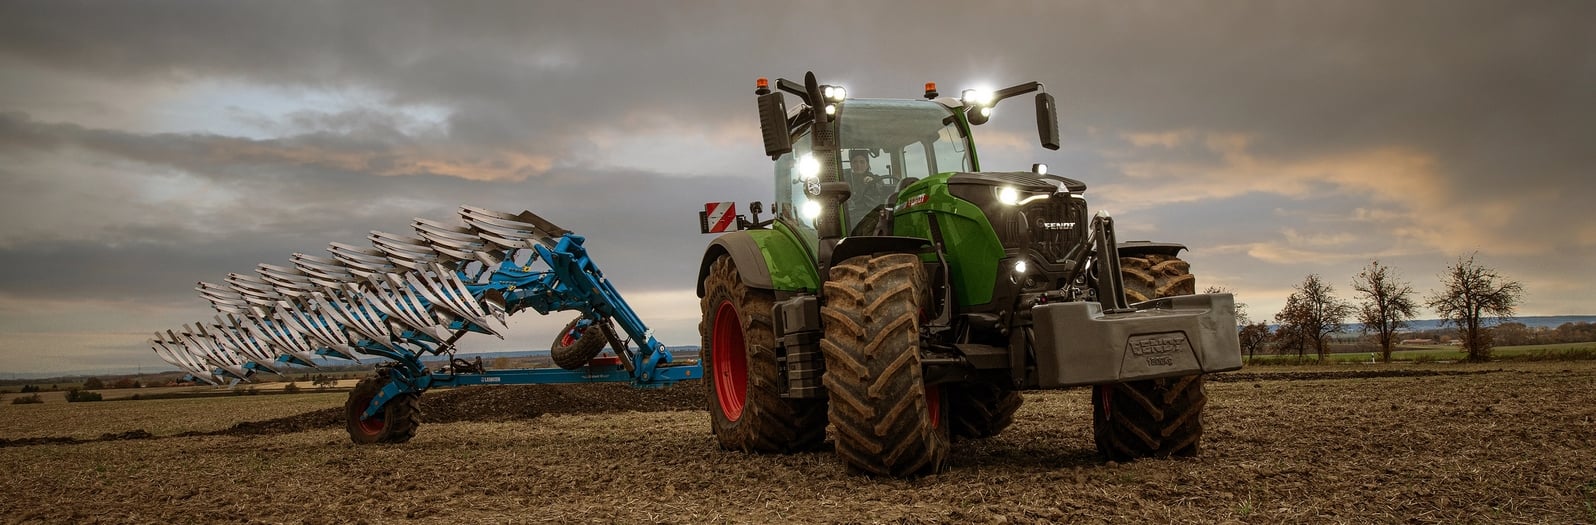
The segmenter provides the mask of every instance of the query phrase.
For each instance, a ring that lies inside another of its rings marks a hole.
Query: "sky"
[[[801,79],[807,70],[862,97],[918,98],[924,82],[936,81],[945,93],[1039,81],[1057,98],[1064,146],[1056,152],[1036,147],[1034,123],[1023,100],[976,131],[985,170],[1024,170],[1036,161],[1088,184],[1091,207],[1114,215],[1121,238],[1185,243],[1200,286],[1226,286],[1257,320],[1271,317],[1306,274],[1320,274],[1346,300],[1357,270],[1376,258],[1425,295],[1447,265],[1468,254],[1526,287],[1520,315],[1596,315],[1596,146],[1596,4],[1581,1],[801,2],[86,2],[52,0],[0,2],[0,375],[167,368],[145,345],[148,334],[212,316],[193,286],[265,263],[285,265],[291,253],[323,254],[327,242],[363,243],[369,230],[408,232],[411,217],[450,219],[461,204],[507,211],[531,210],[586,237],[594,259],[666,345],[697,345],[696,265],[711,237],[698,234],[696,213],[708,201],[771,201],[772,165],[761,149],[753,90],[756,77]],[[518,315],[506,340],[480,335],[461,341],[467,352],[545,348],[565,316]]]

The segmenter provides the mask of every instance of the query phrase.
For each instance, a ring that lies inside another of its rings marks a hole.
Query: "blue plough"
[[[351,428],[383,419],[389,401],[419,394],[433,387],[487,384],[535,384],[592,382],[630,382],[639,387],[661,386],[702,376],[698,363],[677,363],[596,266],[583,246],[585,238],[529,212],[511,214],[464,206],[458,224],[415,218],[415,236],[372,231],[370,248],[331,242],[331,258],[294,253],[291,267],[260,264],[255,275],[229,274],[222,285],[200,281],[196,289],[218,312],[213,321],[156,333],[149,345],[163,360],[187,371],[193,379],[214,384],[249,380],[260,371],[282,374],[285,364],[315,367],[319,357],[358,360],[363,356],[387,359],[379,370],[381,391],[352,393],[352,402],[371,397],[359,414],[351,413]],[[480,365],[452,358],[457,340],[469,332],[503,336],[507,315],[529,310],[545,315],[565,310],[581,314],[556,341],[592,354],[576,356],[583,365],[572,371],[558,368],[486,370]],[[573,344],[584,337],[603,337],[616,356],[596,357],[605,344]],[[423,357],[449,354],[451,364],[429,370]]]

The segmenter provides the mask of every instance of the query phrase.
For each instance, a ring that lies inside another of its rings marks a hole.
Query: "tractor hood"
[[[982,173],[960,173],[952,175],[946,183],[950,185],[961,185],[1010,186],[1022,192],[1056,192],[1062,190],[1077,194],[1084,192],[1087,187],[1084,182],[1055,175],[1040,175],[1030,172],[984,172]]]

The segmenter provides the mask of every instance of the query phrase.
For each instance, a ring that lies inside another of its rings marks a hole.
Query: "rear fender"
[[[715,259],[723,255],[730,256],[744,283],[751,288],[793,292],[816,292],[820,284],[813,256],[799,240],[784,228],[765,230],[745,230],[722,235],[711,242],[702,259],[697,281],[697,295],[702,298],[705,292],[703,284]]]

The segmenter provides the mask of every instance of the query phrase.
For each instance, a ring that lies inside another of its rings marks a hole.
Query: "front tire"
[[[951,445],[942,387],[925,385],[921,364],[919,328],[928,299],[926,274],[916,254],[892,254],[877,257],[857,256],[832,267],[829,280],[824,284],[826,303],[821,312],[825,331],[821,344],[827,368],[822,380],[830,396],[830,420],[836,429],[835,452],[852,471],[874,475],[900,477],[937,472],[943,468]]]
[[[1023,403],[1023,398],[1019,392],[985,382],[973,382],[962,384],[947,395],[950,402],[951,431],[954,438],[980,439],[996,436],[1013,423],[1013,416]]]
[[[825,441],[826,402],[822,400],[790,400],[781,398],[772,321],[774,298],[773,291],[749,288],[741,279],[730,257],[723,255],[714,261],[704,282],[705,295],[701,301],[701,359],[707,384],[707,403],[713,431],[721,447],[728,450],[783,453],[815,449]]]
[[[419,394],[402,394],[388,401],[378,413],[372,417],[362,420],[361,416],[372,401],[391,380],[386,374],[381,373],[362,379],[350,393],[345,403],[346,429],[352,441],[357,444],[390,443],[402,443],[410,440],[415,434],[420,424]]]
[[[1149,457],[1193,457],[1199,454],[1203,431],[1202,412],[1206,402],[1201,374],[1095,386],[1093,390],[1094,439],[1099,452],[1107,459],[1120,462]]]
[[[1195,294],[1195,278],[1190,272],[1190,265],[1174,255],[1149,254],[1141,256],[1124,256],[1120,257],[1122,279],[1124,283],[1127,303],[1135,303],[1165,297]]]
[[[1147,457],[1189,457],[1198,455],[1203,431],[1203,410],[1207,401],[1201,374],[1093,386],[1094,440],[1099,453],[1109,460],[1126,461]],[[1132,303],[1165,297],[1195,293],[1195,278],[1189,273],[1189,264],[1175,256],[1153,254],[1142,257],[1120,257],[1126,300]]]

